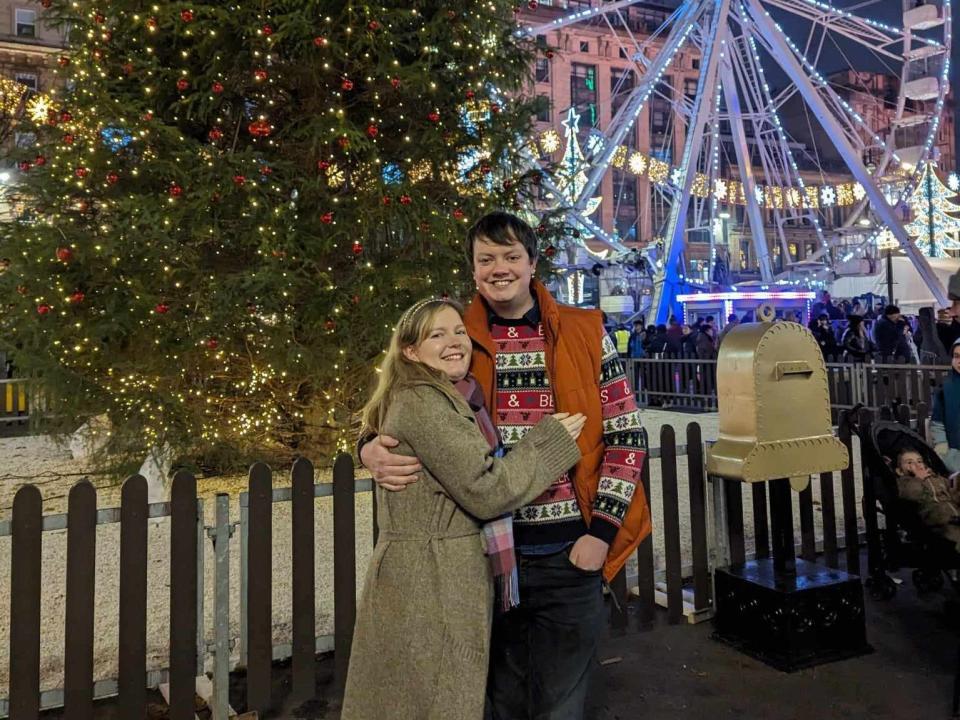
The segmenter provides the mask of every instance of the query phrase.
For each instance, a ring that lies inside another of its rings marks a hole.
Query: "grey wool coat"
[[[421,479],[401,492],[377,490],[379,538],[368,568],[356,623],[341,720],[481,720],[488,667],[493,599],[493,578],[481,535],[481,521],[497,517],[532,500],[581,458],[576,443],[557,420],[549,416],[533,428],[504,458],[493,457],[466,401],[450,398],[427,384],[401,389],[391,402],[381,431],[400,440],[397,452],[418,457],[424,468]]]

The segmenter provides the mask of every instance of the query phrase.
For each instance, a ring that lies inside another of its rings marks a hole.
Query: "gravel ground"
[[[38,486],[43,494],[45,514],[65,512],[68,488],[86,474],[86,468],[72,459],[69,450],[44,437],[0,438],[0,455],[6,459],[5,473],[0,478],[0,519],[8,519],[16,489],[28,481]],[[66,530],[43,533],[43,594],[41,612],[41,688],[63,687],[64,594],[66,553]],[[98,527],[96,616],[94,661],[96,680],[117,677],[117,627],[119,523]],[[169,579],[169,520],[156,519],[149,526],[148,617],[148,667],[163,668],[167,662]],[[273,579],[274,644],[290,643],[291,552],[289,543],[290,503],[275,503],[273,521],[274,544]],[[317,636],[333,634],[333,574],[332,497],[316,499],[316,588]],[[671,424],[677,428],[677,444],[685,444],[685,429],[688,422],[700,422],[705,441],[717,438],[718,417],[714,414],[693,415],[648,409],[643,414],[652,447],[659,447],[661,426]],[[0,537],[0,697],[6,696],[8,666],[10,537]],[[239,519],[239,493],[247,488],[245,476],[199,480],[208,525],[213,523],[213,498],[219,491],[231,494],[231,520]],[[372,548],[371,494],[359,493],[356,502],[358,593]],[[662,501],[659,460],[651,464],[651,502],[654,518],[654,543],[657,566],[662,567]],[[683,563],[689,563],[690,531],[686,457],[678,458]],[[239,534],[231,540],[231,636],[239,638]],[[212,545],[207,543],[205,557],[205,629],[212,640],[213,568]],[[91,480],[97,488],[99,508],[120,505],[117,479],[92,475]],[[747,492],[744,503],[748,553],[752,548],[752,511]],[[815,521],[820,535],[819,486],[814,483]],[[843,531],[839,482],[835,482],[839,534]],[[330,482],[332,471],[318,468],[318,482]],[[275,478],[275,487],[290,484],[286,475]],[[799,518],[794,519],[799,537]]]

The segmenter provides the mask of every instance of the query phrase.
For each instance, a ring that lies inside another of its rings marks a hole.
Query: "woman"
[[[960,471],[960,340],[956,340],[951,347],[951,369],[940,387],[934,392],[930,432],[937,453],[943,459],[945,464],[952,473]]]
[[[863,324],[863,318],[858,315],[849,315],[848,319],[849,325],[843,336],[841,344],[844,352],[844,361],[850,363],[862,363],[871,359],[874,351],[873,343],[870,339]]]
[[[499,441],[477,384],[468,374],[472,350],[459,306],[449,300],[431,299],[416,303],[401,317],[380,370],[378,385],[362,416],[365,432],[389,434],[401,441],[396,451],[419,458],[423,466],[422,479],[399,494],[377,489],[379,539],[370,562],[356,626],[341,720],[370,720],[384,716],[396,720],[480,720],[483,714],[493,603],[494,574],[501,592],[502,605],[510,606],[515,587],[511,515],[483,524],[533,500],[581,458],[575,441],[586,418],[556,414],[543,419],[503,458],[496,450]]]

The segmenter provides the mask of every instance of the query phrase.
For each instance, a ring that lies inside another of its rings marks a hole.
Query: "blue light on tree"
[[[133,136],[124,129],[115,127],[105,127],[100,132],[102,140],[105,146],[115,153],[128,146],[133,140]]]
[[[403,173],[398,164],[390,162],[384,165],[381,172],[383,181],[387,184],[399,184],[403,179]]]

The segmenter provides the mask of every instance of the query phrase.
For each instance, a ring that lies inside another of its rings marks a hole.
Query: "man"
[[[633,329],[629,337],[628,348],[628,357],[633,358],[642,358],[645,356],[644,345],[646,341],[646,333],[642,320],[635,320],[633,323]]]
[[[902,316],[898,307],[894,305],[887,305],[883,311],[883,316],[875,322],[874,337],[882,362],[891,359],[905,359],[903,343],[903,325],[901,324]]]
[[[718,339],[718,348],[721,346],[724,339],[729,332],[734,328],[739,325],[740,321],[737,315],[733,313],[728,315],[726,324],[720,333]]]
[[[675,356],[677,356],[681,353],[682,349],[681,345],[684,335],[683,327],[675,317],[671,316],[668,322],[668,327],[666,331],[666,352]]]
[[[494,618],[487,702],[495,720],[521,720],[525,718],[582,718],[589,672],[604,624],[602,582],[612,580],[641,540],[650,532],[650,514],[639,478],[646,450],[638,411],[614,345],[603,329],[599,312],[560,306],[534,276],[538,244],[533,230],[513,215],[496,211],[480,219],[467,234],[467,250],[478,292],[464,316],[475,349],[471,366],[505,445],[514,445],[545,413],[582,411],[588,421],[578,441],[583,457],[572,472],[561,477],[544,494],[514,514],[514,535],[519,567],[519,606]],[[382,436],[363,445],[360,458],[383,487],[402,486],[417,467],[407,458],[395,458],[386,449],[396,441]]]
[[[625,325],[621,323],[618,325],[613,333],[617,350],[621,357],[625,358],[629,356],[629,348],[630,334]]]

